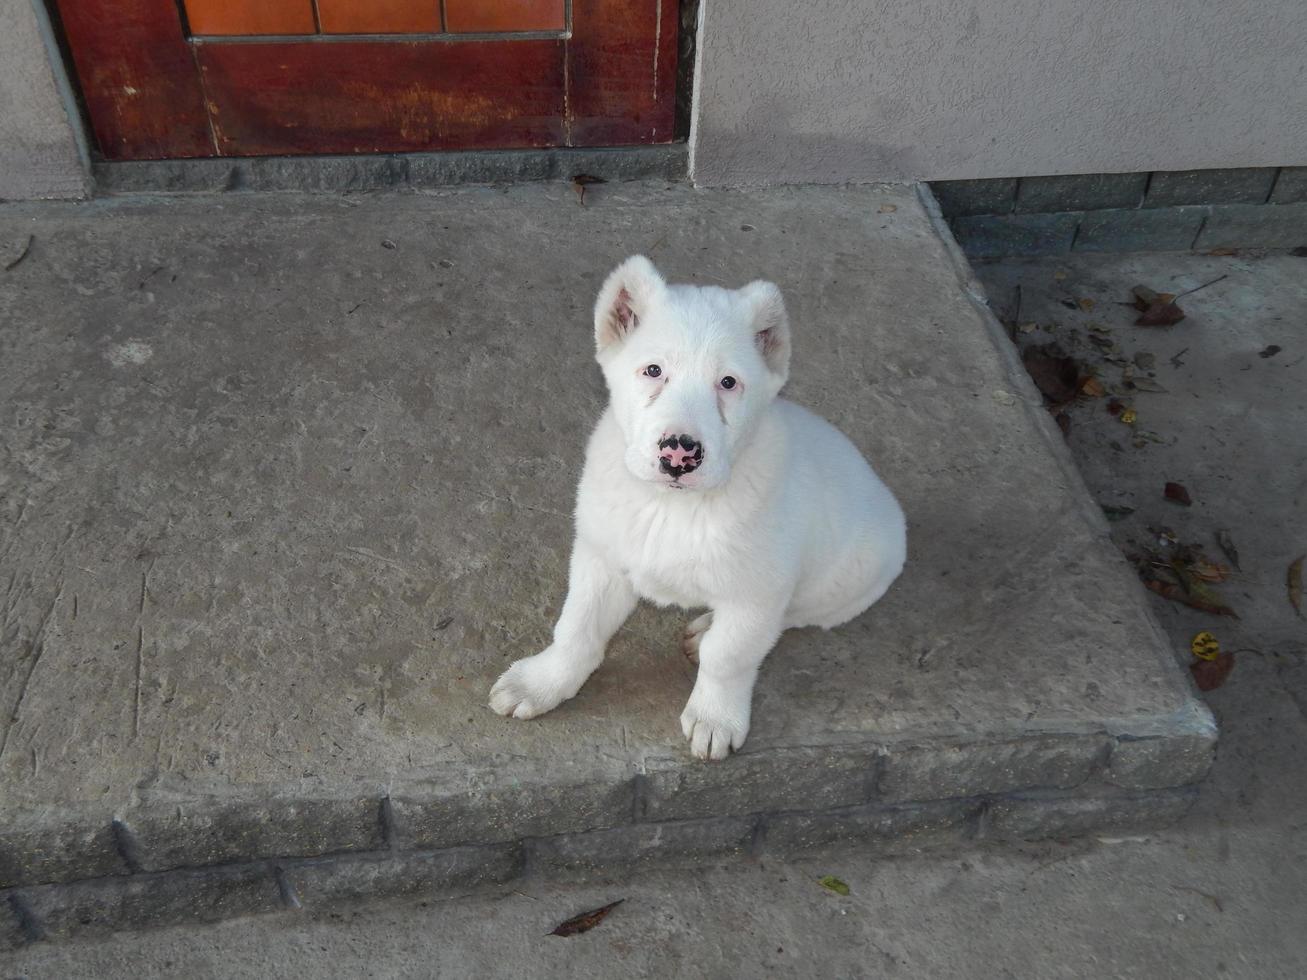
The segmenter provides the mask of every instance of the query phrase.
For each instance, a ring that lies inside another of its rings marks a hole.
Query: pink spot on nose
[[[678,467],[685,467],[688,461],[692,463],[696,458],[697,452],[683,449],[678,446],[676,447],[663,449],[660,454],[661,458],[667,460],[671,466]]]

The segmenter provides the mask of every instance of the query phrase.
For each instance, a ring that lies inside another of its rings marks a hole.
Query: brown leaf
[[[1102,383],[1096,378],[1092,376],[1088,376],[1082,380],[1079,387],[1081,393],[1087,396],[1097,398],[1103,397],[1106,392]]]
[[[1218,247],[1208,251],[1207,254],[1211,256],[1233,256],[1238,254],[1238,249],[1233,247]]]
[[[1231,608],[1217,601],[1212,601],[1213,596],[1209,590],[1203,589],[1201,594],[1196,591],[1187,592],[1178,585],[1153,578],[1144,582],[1145,586],[1162,597],[1214,615],[1221,615],[1240,618]]]
[[[1303,617],[1302,607],[1303,591],[1303,563],[1307,555],[1299,557],[1289,565],[1287,576],[1287,587],[1289,600],[1299,617]]]
[[[1219,546],[1236,570],[1240,568],[1239,558],[1231,537],[1228,530],[1221,529],[1216,532],[1216,539]]]
[[[586,187],[590,185],[607,183],[606,179],[594,175],[584,174],[576,174],[571,177],[571,182],[574,190],[577,194],[581,205],[585,204]]]
[[[1175,482],[1166,482],[1164,489],[1164,494],[1165,498],[1188,507],[1192,504],[1192,500],[1188,491],[1183,485]]]
[[[1073,359],[1067,356],[1057,343],[1034,345],[1026,348],[1022,355],[1023,364],[1041,392],[1051,403],[1058,404],[1074,399],[1080,374],[1079,367]]]
[[[550,935],[569,937],[586,932],[594,928],[602,922],[614,908],[623,903],[623,898],[609,904],[573,917],[565,921],[552,930]]]
[[[1086,297],[1082,297],[1077,300],[1077,304],[1082,311],[1088,312],[1092,311],[1096,304],[1094,299]]]
[[[1203,557],[1196,557],[1190,563],[1189,570],[1193,577],[1203,582],[1216,584],[1224,581],[1231,575],[1229,566],[1213,562]]]
[[[1115,416],[1119,416],[1126,407],[1119,399],[1113,398],[1109,400],[1106,406],[1108,414]]]
[[[1138,326],[1168,326],[1176,324],[1185,318],[1183,310],[1171,300],[1163,300],[1160,296],[1157,301],[1147,307],[1142,314],[1135,322]]]
[[[1189,666],[1198,688],[1202,691],[1211,691],[1221,686],[1226,680],[1234,667],[1234,658],[1231,652],[1221,652],[1214,660],[1199,660]]]
[[[1064,437],[1069,436],[1071,428],[1071,418],[1065,410],[1060,410],[1055,413],[1053,417]]]

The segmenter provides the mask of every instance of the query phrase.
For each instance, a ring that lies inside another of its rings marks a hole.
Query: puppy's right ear
[[[639,324],[646,315],[651,305],[665,288],[665,281],[647,257],[637,255],[627,259],[612,272],[601,287],[595,309],[595,339],[597,352],[601,354],[606,350],[623,341]]]

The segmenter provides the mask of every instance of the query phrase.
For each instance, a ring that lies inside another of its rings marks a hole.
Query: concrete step
[[[0,874],[17,940],[74,929],[81,920],[213,917],[351,894],[507,879],[531,867],[600,867],[740,849],[788,850],[857,835],[893,848],[1078,832],[1177,816],[1209,766],[1217,732],[1180,673],[1133,577],[959,255],[911,186],[706,193],[656,181],[592,186],[582,206],[567,184],[462,190],[430,195],[119,198],[78,205],[9,205],[0,210],[0,243],[34,241],[26,260],[0,278],[0,583],[4,587],[0,664]],[[648,253],[672,280],[735,285],[763,276],[782,285],[796,328],[791,397],[829,417],[859,444],[902,500],[911,522],[909,567],[886,599],[846,628],[788,633],[762,669],[749,743],[728,762],[706,765],[690,758],[677,721],[694,676],[677,647],[686,614],[642,608],[611,645],[609,659],[576,699],[534,723],[508,722],[485,708],[489,684],[510,661],[544,646],[563,594],[577,458],[605,394],[591,355],[590,308],[602,276],[630,252]]]

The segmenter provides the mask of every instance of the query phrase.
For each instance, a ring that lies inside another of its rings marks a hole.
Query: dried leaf
[[[1282,349],[1280,346],[1271,344],[1259,352],[1259,356],[1264,359],[1272,357],[1279,353]]]
[[[1140,351],[1134,355],[1133,359],[1136,366],[1142,370],[1152,370],[1155,366],[1155,355],[1149,352]]]
[[[1068,273],[1064,270],[1059,270],[1054,271],[1054,279],[1059,281],[1064,280],[1068,277]]]
[[[848,896],[850,893],[850,888],[844,881],[832,875],[828,875],[819,879],[818,883],[829,890],[843,896]]]
[[[380,244],[384,249],[393,250],[397,247],[395,242],[387,238],[382,240]]]
[[[1081,381],[1080,386],[1080,390],[1081,394],[1096,398],[1103,397],[1106,393],[1105,389],[1101,382],[1096,378],[1092,376],[1088,376]]]
[[[1218,545],[1236,570],[1240,568],[1238,553],[1233,543],[1228,530],[1221,529],[1216,532],[1216,538]]]
[[[1215,660],[1220,652],[1219,642],[1211,631],[1201,631],[1192,638],[1190,648],[1193,655],[1202,660]]]
[[[897,206],[889,203],[880,205],[878,209],[879,213],[892,213],[897,211]]]
[[[1114,522],[1121,520],[1135,512],[1135,508],[1116,505],[1107,505],[1105,504],[1100,506],[1109,521]]]
[[[1058,404],[1067,402],[1075,397],[1077,385],[1080,375],[1079,367],[1073,359],[1067,356],[1058,343],[1028,346],[1022,353],[1023,364],[1041,392],[1051,403]]]
[[[1209,250],[1206,254],[1213,256],[1233,256],[1238,254],[1238,249],[1233,247],[1219,247]]]
[[[1077,304],[1081,310],[1087,312],[1092,311],[1096,304],[1094,299],[1086,297],[1082,297],[1077,300]]]
[[[1122,413],[1126,406],[1119,399],[1113,398],[1108,402],[1106,408],[1109,415],[1118,416]]]
[[[1166,482],[1164,489],[1164,497],[1168,500],[1187,506],[1192,505],[1192,500],[1190,494],[1182,484],[1174,482]]]
[[[586,932],[594,928],[602,922],[614,908],[623,903],[623,898],[609,904],[573,917],[565,921],[552,930],[550,935],[569,937]]]
[[[1135,390],[1153,393],[1165,393],[1169,390],[1151,378],[1141,377],[1135,377],[1130,379],[1130,384]]]
[[[1228,652],[1219,653],[1213,660],[1200,660],[1189,666],[1197,687],[1202,691],[1211,691],[1223,685],[1234,667],[1234,659],[1232,654]]]
[[[578,194],[579,202],[584,207],[587,186],[606,183],[606,179],[598,176],[583,173],[573,175],[571,181],[574,191]]]
[[[1038,323],[1034,322],[1027,322],[1025,323],[1018,324],[1017,328],[1020,332],[1027,333],[1031,333],[1038,329]]]
[[[1302,607],[1303,593],[1303,567],[1304,559],[1307,555],[1299,557],[1289,565],[1287,576],[1287,587],[1289,600],[1299,617],[1303,617]]]
[[[1228,566],[1213,562],[1203,557],[1195,557],[1190,564],[1190,573],[1198,580],[1209,583],[1219,583],[1225,581],[1229,576],[1231,570]]]
[[[1201,595],[1196,591],[1187,592],[1178,585],[1158,579],[1150,579],[1144,583],[1147,588],[1167,599],[1178,602],[1203,612],[1239,618],[1233,610],[1218,600],[1212,601],[1210,590],[1203,589]]]
[[[1121,422],[1127,425],[1134,425],[1137,420],[1137,414],[1135,408],[1125,408],[1120,413],[1119,418]]]
[[[1171,300],[1164,301],[1160,299],[1156,302],[1149,305],[1135,322],[1138,326],[1168,326],[1176,324],[1185,318],[1183,310]]]

